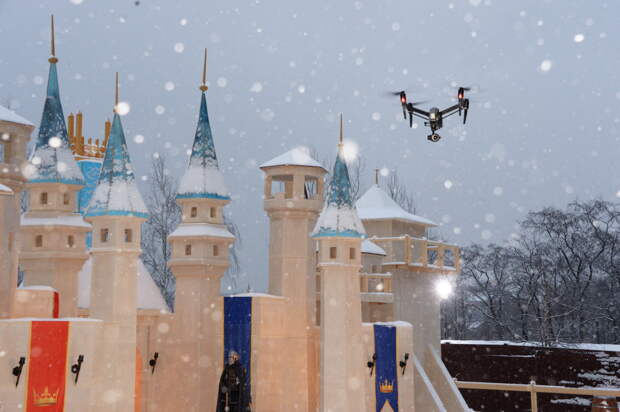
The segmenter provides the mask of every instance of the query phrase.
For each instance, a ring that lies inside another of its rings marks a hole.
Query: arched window
[[[42,247],[43,245],[43,236],[41,235],[36,235],[35,238],[35,247]]]
[[[109,238],[109,231],[107,228],[103,228],[100,232],[100,240],[103,244],[104,243],[108,242]]]
[[[218,256],[219,254],[219,250],[218,245],[213,245],[213,256]]]
[[[350,248],[349,253],[350,251],[349,255],[350,259],[355,259],[356,253],[356,249],[354,248]]]
[[[191,244],[186,244],[185,247],[185,254],[186,256],[190,256],[192,252],[192,248]]]
[[[215,207],[211,207],[210,210],[210,216],[211,218],[215,218],[216,216],[216,209]]]
[[[48,193],[46,192],[42,192],[40,195],[40,204],[43,205],[47,205],[48,203]]]
[[[74,240],[74,236],[72,235],[68,235],[67,240],[67,246],[70,247],[74,247],[75,242]]]
[[[190,217],[194,218],[197,217],[197,207],[191,207],[190,216]]]
[[[330,258],[332,259],[336,259],[337,255],[337,248],[335,247],[330,247]]]
[[[63,193],[63,204],[65,205],[69,205],[70,201],[70,197],[69,193]]]

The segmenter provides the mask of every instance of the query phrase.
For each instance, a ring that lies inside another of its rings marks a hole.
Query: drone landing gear
[[[427,136],[427,139],[432,142],[438,142],[441,138],[441,136],[440,135],[436,133],[432,133],[432,134]]]

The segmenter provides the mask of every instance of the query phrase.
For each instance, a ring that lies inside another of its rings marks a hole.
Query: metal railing
[[[392,276],[390,273],[380,274],[382,273],[376,274],[360,273],[360,291],[363,293],[392,293]]]
[[[369,240],[383,248],[386,254],[383,264],[407,265],[408,266],[424,268],[430,270],[435,270],[458,273],[460,270],[460,248],[456,245],[430,240],[423,238],[415,238],[408,235],[394,237],[371,237]]]
[[[573,395],[597,396],[612,397],[620,397],[620,388],[574,388],[561,386],[539,385],[533,381],[528,384],[517,384],[499,383],[459,381],[454,379],[456,386],[460,389],[490,390],[497,391],[530,392],[531,408],[531,412],[538,412],[538,406],[537,393]]]

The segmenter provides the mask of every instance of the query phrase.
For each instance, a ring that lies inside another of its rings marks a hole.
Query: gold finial
[[[375,171],[375,185],[378,185],[379,183],[379,173],[380,169],[374,169]]]
[[[208,90],[208,86],[206,84],[207,64],[207,50],[205,47],[204,58],[203,68],[202,79],[202,83],[200,87],[200,90],[204,92]]]
[[[119,101],[119,74],[120,73],[116,72],[115,87],[115,101],[114,112],[116,113],[117,108]]]
[[[339,144],[342,145],[343,143],[343,116],[341,112],[340,117],[340,127]]]
[[[54,15],[51,15],[51,55],[49,59],[47,60],[51,63],[55,63],[59,61],[55,54],[55,32],[54,19]]]

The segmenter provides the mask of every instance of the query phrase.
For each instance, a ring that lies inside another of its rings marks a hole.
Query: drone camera
[[[438,142],[441,138],[441,136],[439,134],[435,133],[432,134],[427,136],[427,139],[432,142]]]

